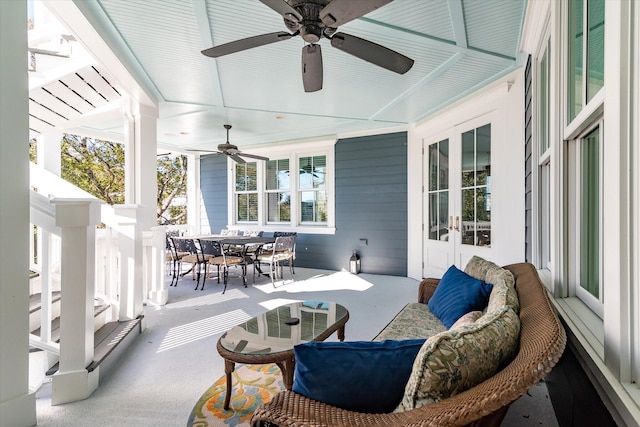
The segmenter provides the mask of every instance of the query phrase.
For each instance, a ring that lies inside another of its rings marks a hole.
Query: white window
[[[287,223],[291,221],[291,212],[290,167],[290,159],[282,159],[270,160],[266,162],[265,193],[266,217],[268,223]]]
[[[599,316],[603,317],[602,242],[602,165],[604,141],[602,114],[598,112],[604,109],[603,96],[596,96],[604,87],[604,0],[570,0],[568,11],[568,31],[567,94],[566,98],[567,114],[567,129],[572,135],[566,135],[567,145],[567,215],[565,222],[569,237],[566,249],[568,262],[569,294],[577,296]]]
[[[589,130],[574,140],[569,142],[568,150],[570,159],[568,167],[569,179],[569,216],[567,223],[569,227],[569,242],[568,246],[569,270],[569,282],[571,286],[571,293],[578,297],[597,314],[601,317],[603,313],[602,270],[602,253],[601,236],[603,228],[601,223],[602,213],[602,173],[602,121],[597,126]]]
[[[236,222],[256,222],[258,219],[258,201],[257,162],[249,162],[244,164],[237,164],[235,168],[235,175],[234,184],[235,192]]]
[[[327,224],[327,191],[326,187],[327,163],[326,155],[318,155],[316,156],[307,156],[299,158],[299,177],[298,182],[299,186],[300,216],[300,222],[303,224]]]
[[[537,180],[538,184],[537,199],[538,238],[537,247],[537,264],[540,269],[551,270],[551,150],[551,102],[550,82],[551,72],[550,64],[551,50],[551,42],[548,34],[547,41],[536,65],[537,119],[538,171]]]
[[[230,217],[234,219],[235,224],[250,224],[265,231],[280,231],[287,229],[303,233],[330,234],[335,233],[334,195],[334,141],[324,141],[311,144],[297,144],[279,146],[268,149],[251,149],[252,153],[266,156],[270,160],[239,164],[232,162],[233,171],[232,176],[233,200],[230,204]]]

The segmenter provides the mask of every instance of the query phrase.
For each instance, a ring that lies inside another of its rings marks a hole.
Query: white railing
[[[165,239],[166,227],[154,227],[150,230],[142,230],[136,217],[142,208],[135,205],[109,206],[58,177],[31,164],[31,201],[30,218],[32,225],[30,266],[32,270],[39,273],[40,283],[33,285],[32,293],[41,293],[40,337],[30,333],[30,344],[60,357],[60,372],[72,375],[79,370],[83,370],[92,359],[94,320],[86,315],[97,299],[111,306],[104,321],[133,319],[142,314],[144,302],[161,305],[166,303],[168,292],[165,282]],[[66,326],[77,331],[72,334],[63,330],[64,325],[72,325],[60,320],[60,345],[51,338],[51,323],[61,308],[60,318],[73,319],[81,323],[93,323],[82,326]],[[60,305],[51,301],[55,290],[67,295],[84,296],[85,308],[80,304]],[[85,391],[53,399],[59,402],[71,401],[89,392]],[[94,385],[94,379],[87,382]]]

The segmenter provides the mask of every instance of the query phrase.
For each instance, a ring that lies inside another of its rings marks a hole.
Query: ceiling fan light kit
[[[187,151],[194,151],[203,152],[226,155],[239,164],[243,164],[248,163],[241,157],[244,157],[259,160],[268,161],[269,158],[262,156],[254,155],[246,153],[239,151],[237,146],[230,143],[229,140],[229,130],[233,127],[230,125],[225,123],[224,127],[227,133],[226,142],[217,146],[217,151],[206,150],[192,149],[187,149]]]
[[[413,66],[413,60],[397,52],[375,43],[358,37],[337,31],[337,27],[387,4],[394,0],[259,0],[264,4],[282,16],[286,27],[292,32],[277,32],[245,38],[203,50],[204,55],[215,58],[260,46],[286,40],[299,35],[309,44],[304,46],[302,52],[302,79],[305,92],[314,92],[322,89],[323,77],[323,69],[321,47],[317,44],[323,37],[329,39],[331,46],[378,66],[400,74],[406,73]]]

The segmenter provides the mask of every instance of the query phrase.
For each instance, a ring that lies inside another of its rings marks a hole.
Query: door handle
[[[453,217],[451,216],[449,216],[449,220],[448,229],[451,230],[453,229]]]
[[[460,231],[459,216],[456,216],[455,221],[455,229],[456,231]]]

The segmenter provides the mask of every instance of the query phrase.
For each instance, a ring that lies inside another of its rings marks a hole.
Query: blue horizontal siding
[[[296,266],[333,270],[347,269],[352,250],[356,248],[361,258],[362,272],[368,273],[407,276],[407,235],[408,231],[407,190],[407,133],[396,133],[338,140],[335,146],[335,195],[336,233],[332,235],[298,234],[296,241]],[[207,214],[213,230],[224,227],[227,223],[227,180],[226,159],[215,156],[208,156],[201,159],[201,186]],[[360,245],[360,239],[367,239],[367,245]]]

